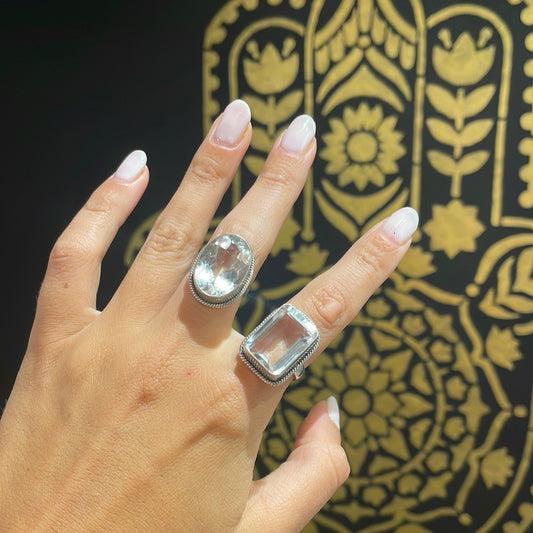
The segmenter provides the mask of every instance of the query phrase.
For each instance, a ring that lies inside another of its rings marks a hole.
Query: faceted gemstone
[[[285,304],[270,315],[244,340],[241,350],[242,355],[269,381],[276,382],[285,378],[287,374],[295,370],[295,366],[310,355],[316,348],[319,338],[319,332],[315,325],[306,315],[289,304]]]
[[[252,276],[254,263],[252,250],[246,241],[240,236],[233,234],[225,234],[219,236],[205,246],[198,256],[192,276],[192,283],[202,298],[211,303],[219,303],[231,301],[241,295],[245,290]]]

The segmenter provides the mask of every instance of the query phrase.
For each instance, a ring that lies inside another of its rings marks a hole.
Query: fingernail
[[[114,177],[117,181],[128,183],[135,180],[145,166],[147,161],[147,157],[145,152],[141,150],[135,150],[126,157],[115,172]]]
[[[399,244],[403,244],[409,240],[417,229],[419,220],[418,213],[413,209],[409,207],[404,207],[392,214],[385,222],[383,226],[383,230],[389,237],[391,239]]]
[[[231,102],[225,109],[214,133],[214,138],[218,143],[229,146],[235,146],[244,133],[251,119],[251,114],[249,106],[242,100],[237,99]]]
[[[328,414],[330,418],[340,431],[340,417],[338,404],[336,398],[332,396],[327,398],[327,404]]]
[[[316,125],[312,117],[308,115],[301,115],[292,121],[292,122],[285,132],[281,141],[281,146],[289,152],[300,153],[304,151],[314,137],[316,132]]]

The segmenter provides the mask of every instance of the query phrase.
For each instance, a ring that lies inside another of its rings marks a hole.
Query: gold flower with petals
[[[476,240],[483,233],[485,229],[484,225],[478,220],[477,216],[478,208],[474,206],[464,206],[460,200],[454,199],[447,206],[437,205],[433,205],[433,217],[423,228],[424,232],[430,236],[430,245],[431,249],[436,251],[440,250],[444,251],[451,260],[460,252],[474,252],[476,249]]]
[[[385,183],[386,175],[395,174],[399,171],[397,161],[407,152],[402,144],[403,134],[396,130],[398,117],[393,115],[384,117],[383,110],[380,105],[370,108],[368,104],[364,102],[355,110],[351,106],[344,107],[342,119],[332,118],[329,123],[331,131],[323,136],[326,147],[320,152],[320,156],[328,162],[325,171],[331,175],[338,175],[339,185],[344,187],[353,182],[360,191],[365,189],[369,183],[382,187]]]
[[[477,44],[468,32],[463,32],[452,45],[449,30],[443,30],[438,34],[444,45],[444,49],[436,45],[433,49],[433,63],[439,76],[451,84],[457,86],[467,86],[475,84],[484,78],[494,63],[495,45],[485,46],[492,35],[491,29],[483,28],[480,33]]]

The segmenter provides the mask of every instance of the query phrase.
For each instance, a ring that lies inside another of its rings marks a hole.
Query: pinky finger
[[[324,505],[348,477],[350,469],[346,455],[340,443],[338,402],[332,397],[313,407],[301,426],[292,451],[285,463],[263,479],[254,482],[242,522],[238,531],[243,533],[251,531],[275,531],[281,533],[295,533],[300,531]]]
[[[143,151],[137,150],[128,155],[113,175],[97,188],[58,239],[51,252],[46,273],[40,292],[34,329],[39,329],[39,338],[45,342],[57,340],[77,331],[94,318],[97,292],[100,278],[100,268],[102,260],[118,230],[138,202],[148,184],[148,170],[146,166],[146,155]]]

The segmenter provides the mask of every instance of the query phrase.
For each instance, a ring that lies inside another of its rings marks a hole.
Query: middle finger
[[[255,260],[255,276],[269,253],[282,225],[303,187],[316,151],[315,133],[316,127],[312,117],[305,115],[301,115],[295,119],[276,142],[257,180],[240,202],[220,223],[212,237],[227,233],[237,234],[248,242],[253,252]],[[238,302],[223,309],[215,309],[205,306],[193,298],[188,287],[188,280],[184,280],[177,294],[177,298],[182,298],[188,317],[194,317],[189,324],[193,322],[204,328],[207,319],[213,331],[228,332],[238,306]]]

